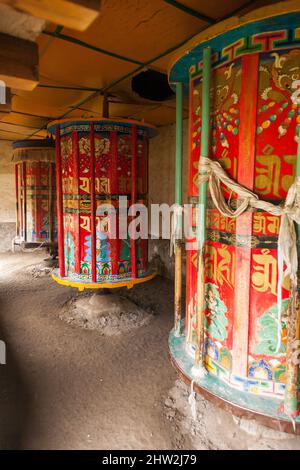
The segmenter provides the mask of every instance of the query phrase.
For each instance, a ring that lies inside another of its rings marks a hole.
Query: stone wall
[[[175,132],[176,131],[175,124],[159,128],[159,135],[150,141],[149,176],[149,204],[159,204],[166,203],[170,205],[174,204],[175,200],[175,151],[176,147]],[[163,263],[163,273],[166,277],[173,278],[174,274],[174,256],[170,258],[169,251],[169,240],[165,240],[161,239],[149,240],[149,253],[150,259],[158,255]],[[182,172],[183,194],[183,203],[187,203],[187,185],[188,163],[188,120],[185,119],[183,129],[183,165]]]

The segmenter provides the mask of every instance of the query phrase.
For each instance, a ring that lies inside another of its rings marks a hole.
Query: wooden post
[[[59,262],[59,268],[61,278],[65,277],[65,267],[64,244],[64,220],[63,207],[62,184],[62,167],[61,148],[60,129],[59,125],[55,128],[56,144],[56,174],[57,196],[57,212],[58,234],[58,240]]]
[[[91,123],[90,136],[90,175],[91,173],[90,181],[91,211],[91,266],[92,282],[97,283],[97,271],[96,266],[97,262],[96,241],[96,208],[95,185],[95,134],[94,125],[95,124]]]
[[[54,199],[53,190],[53,172],[54,166],[52,162],[51,163],[50,161],[48,170],[49,172],[49,182],[48,180],[49,187],[48,196],[49,200],[48,200],[49,220],[49,242],[51,246],[53,242],[53,219],[54,215],[53,206],[53,197]]]
[[[132,181],[131,190],[131,205],[136,204],[137,196],[137,170],[136,172],[137,164],[137,127],[135,124],[132,128],[132,149],[131,172],[131,177]],[[131,254],[131,265],[132,279],[135,279],[137,276],[136,250],[136,243],[135,239],[131,236],[130,240]]]
[[[23,236],[25,243],[27,240],[27,167],[26,162],[23,162],[23,215]]]
[[[35,163],[36,173],[36,181],[34,193],[35,201],[35,230],[37,239],[39,239],[41,235],[41,201],[39,198],[40,194],[42,193],[41,188],[41,162],[39,161]]]
[[[291,417],[296,417],[299,413],[298,389],[299,375],[299,363],[298,365],[299,355],[297,352],[299,350],[300,336],[300,308],[299,295],[297,286],[294,286],[291,291],[290,298],[290,305],[287,326],[287,338],[286,361],[286,379],[284,405],[284,412]],[[298,134],[298,145],[296,171],[296,179],[300,179],[300,126],[298,126],[296,130]],[[298,260],[299,262],[300,240],[300,226],[297,224],[297,242]],[[300,195],[297,193],[298,200],[300,199]],[[299,272],[299,265],[298,267],[298,274]]]
[[[241,185],[252,191],[254,190],[255,170],[256,140],[256,129],[253,123],[256,122],[257,112],[257,105],[259,73],[259,54],[250,54],[242,57],[241,61],[242,73],[242,89],[239,103],[240,111],[240,119],[238,153],[239,156],[237,164],[237,182]],[[235,249],[235,278],[234,301],[232,363],[232,373],[237,375],[244,376],[248,376],[249,339],[250,317],[250,302],[252,251],[251,247],[245,246],[236,246]],[[236,218],[236,235],[242,237],[246,236],[251,239],[253,227],[253,212],[248,211]]]
[[[206,226],[206,213],[207,191],[207,182],[203,182],[199,184],[197,228],[198,250],[198,264],[197,287],[197,341],[195,359],[195,365],[200,366],[200,359],[203,366],[205,357],[204,348],[205,304],[205,262],[204,258],[205,252]],[[200,174],[205,174],[201,169],[201,156],[208,157],[209,153],[210,123],[210,94],[211,72],[211,47],[206,47],[203,52],[203,70],[202,93],[202,119],[201,146],[199,162],[199,170]]]
[[[20,233],[19,216],[19,165],[17,162],[15,165],[15,184],[16,202],[16,234],[19,238],[20,237]]]
[[[176,224],[175,243],[175,276],[174,311],[174,330],[175,336],[180,336],[181,330],[182,291],[182,218],[182,214],[177,211],[173,215]],[[183,83],[176,83],[176,146],[175,169],[175,204],[182,207],[182,159],[183,137]]]
[[[19,164],[20,176],[19,180],[20,182],[20,204],[19,208],[20,214],[20,236],[23,240],[24,238],[24,207],[23,209],[24,203],[24,196],[23,177],[23,163],[21,163]]]

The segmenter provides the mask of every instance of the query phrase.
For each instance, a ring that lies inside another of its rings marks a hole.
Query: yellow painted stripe
[[[107,283],[85,283],[76,281],[72,281],[65,278],[63,279],[59,277],[52,273],[52,278],[59,284],[65,286],[73,287],[77,288],[81,293],[86,289],[117,288],[126,287],[130,289],[135,285],[143,283],[149,281],[154,278],[159,273],[155,272],[149,275],[142,278],[132,279],[124,281],[115,282]]]

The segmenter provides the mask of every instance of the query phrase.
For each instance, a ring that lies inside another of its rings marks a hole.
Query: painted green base
[[[243,415],[256,415],[264,418],[259,420],[264,424],[288,432],[294,432],[294,424],[297,429],[298,434],[300,431],[300,416],[298,416],[293,424],[291,419],[282,412],[283,399],[263,396],[245,392],[236,389],[220,379],[216,376],[208,373],[205,377],[200,378],[195,376],[192,369],[194,365],[193,359],[186,349],[186,337],[183,335],[179,337],[174,335],[174,330],[172,330],[169,337],[169,349],[172,362],[175,367],[182,375],[187,382],[194,380],[195,390],[202,391],[204,395],[210,395],[206,397],[218,402],[219,405],[231,410],[234,414]],[[278,425],[275,424],[278,420]]]

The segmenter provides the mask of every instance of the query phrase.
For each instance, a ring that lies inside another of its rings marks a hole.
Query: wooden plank
[[[64,238],[64,206],[63,201],[62,178],[62,164],[61,145],[61,141],[60,128],[58,125],[55,130],[56,146],[56,178],[57,200],[57,213],[58,235],[58,243],[59,265],[60,277],[64,278],[66,273],[65,266]]]
[[[242,60],[242,87],[240,107],[241,117],[239,144],[239,156],[237,174],[237,182],[251,190],[253,189],[255,161],[255,150],[256,128],[258,81],[259,54],[244,56]],[[251,258],[251,247],[236,247],[236,264],[234,310],[233,347],[233,357],[232,372],[240,375],[247,376],[248,360],[249,326],[250,292]],[[248,212],[239,217],[236,224],[236,235],[241,235],[252,236],[252,213]]]
[[[86,30],[99,15],[101,4],[101,0],[11,0],[10,3],[15,7],[23,11],[32,15],[75,30],[82,31]]]
[[[37,85],[39,80],[38,69],[39,62],[38,47],[36,43],[26,40],[14,37],[6,34],[0,33],[0,42],[1,46],[0,51],[0,80],[4,82],[7,87],[29,91],[33,90]]]

